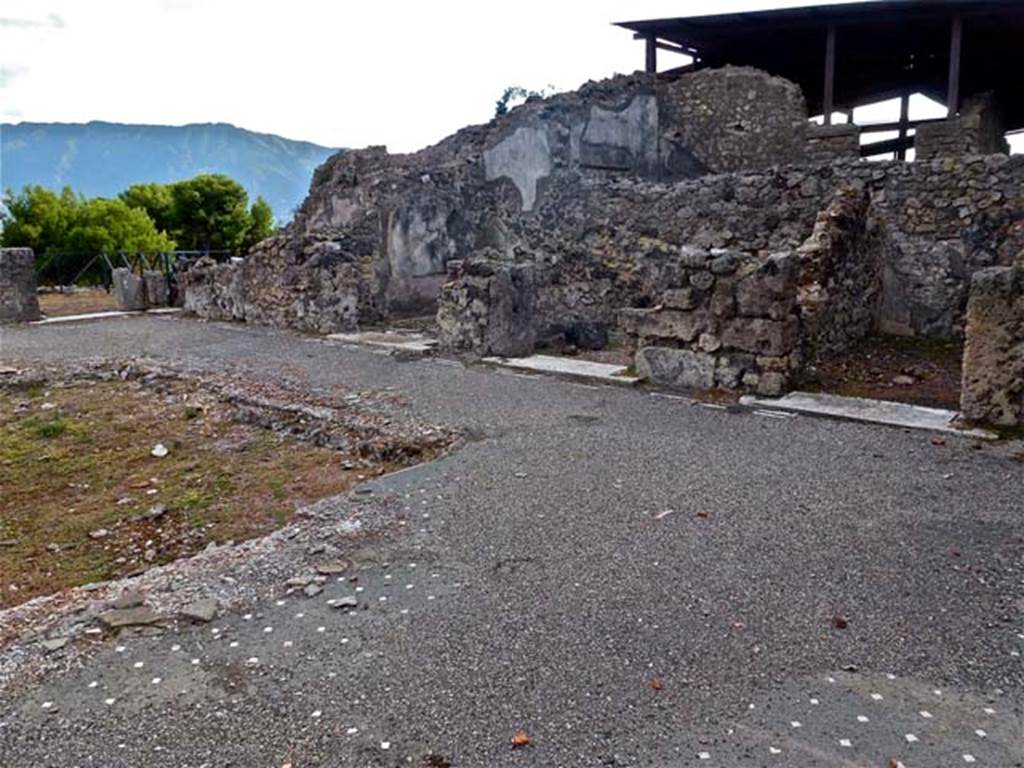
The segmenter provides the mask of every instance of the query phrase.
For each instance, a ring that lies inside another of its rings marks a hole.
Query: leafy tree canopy
[[[0,245],[30,247],[40,256],[57,252],[112,253],[119,251],[152,253],[171,249],[244,251],[274,233],[273,211],[261,196],[250,207],[245,189],[237,182],[224,175],[206,174],[171,184],[145,183],[132,185],[113,200],[101,198],[85,199],[66,187],[60,194],[39,186],[27,186],[18,195],[8,190],[0,208]]]
[[[150,182],[134,184],[119,194],[118,198],[132,208],[138,208],[144,210],[153,221],[157,229],[167,234],[172,230],[173,220],[173,202],[168,186],[163,184]]]
[[[243,244],[243,249],[247,250],[260,241],[269,237],[273,234],[274,228],[273,212],[270,205],[262,196],[258,196],[250,210],[250,225]]]
[[[38,254],[47,253],[63,249],[66,235],[81,201],[67,186],[60,194],[40,186],[34,185],[25,187],[20,194],[16,195],[8,191],[3,198],[3,205],[0,209],[0,244],[12,247],[31,247]]]
[[[217,174],[202,174],[191,179],[174,183],[169,186],[173,207],[173,233],[181,249],[189,250],[240,250],[250,229],[251,223],[248,207],[248,197],[244,187],[229,177]]]
[[[155,253],[174,249],[175,244],[166,234],[158,231],[153,221],[143,209],[130,207],[121,199],[94,198],[83,202],[78,208],[65,238],[65,250],[77,253],[99,253],[134,252]]]

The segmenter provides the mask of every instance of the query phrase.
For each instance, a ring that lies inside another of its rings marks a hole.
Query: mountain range
[[[225,123],[191,124],[181,126],[139,125],[95,121],[87,123],[34,123],[0,124],[0,188],[18,191],[28,183],[58,189],[66,185],[87,196],[112,197],[135,182],[172,182],[202,173],[223,173],[241,182],[253,200],[260,194],[269,202],[279,223],[288,221],[308,191],[314,169],[328,157],[340,150],[269,134],[257,133]]]

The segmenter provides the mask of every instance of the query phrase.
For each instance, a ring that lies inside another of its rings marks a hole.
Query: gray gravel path
[[[0,766],[49,766],[295,766],[906,766],[1023,766],[1024,466],[1001,451],[953,438],[938,447],[923,433],[799,417],[781,419],[698,406],[640,391],[591,387],[432,360],[406,361],[283,331],[169,318],[134,318],[75,325],[0,329],[0,364],[138,354],[199,368],[297,380],[314,389],[395,387],[418,415],[468,432],[468,446],[445,460],[369,484],[368,502],[398,523],[371,543],[379,554],[315,598],[272,599],[220,617],[217,622],[102,647],[61,675],[50,675],[12,701],[0,701]],[[327,601],[357,596],[358,610],[337,610]],[[510,739],[522,729],[531,744],[514,750]],[[831,625],[836,614],[849,619],[845,630]]]

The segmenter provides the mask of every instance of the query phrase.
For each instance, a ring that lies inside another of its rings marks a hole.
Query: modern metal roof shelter
[[[906,120],[907,98],[917,91],[947,105],[950,115],[956,114],[964,97],[993,91],[1008,130],[1024,128],[1024,91],[1019,82],[1024,62],[1024,0],[878,0],[874,1],[740,13],[625,22],[618,24],[646,41],[646,70],[656,72],[659,49],[689,55],[695,60],[686,69],[741,65],[756,67],[795,82],[803,89],[811,114],[823,114],[827,124],[833,111],[850,112],[854,107],[902,96],[905,115],[901,123],[870,127],[874,130],[901,130],[901,141],[907,142],[906,130],[917,124]]]

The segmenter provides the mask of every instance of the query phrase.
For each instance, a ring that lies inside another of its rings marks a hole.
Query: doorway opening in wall
[[[806,388],[845,396],[910,403],[922,406],[958,410],[960,404],[963,345],[961,340],[929,337],[876,334],[863,339],[842,355],[818,364]]]

